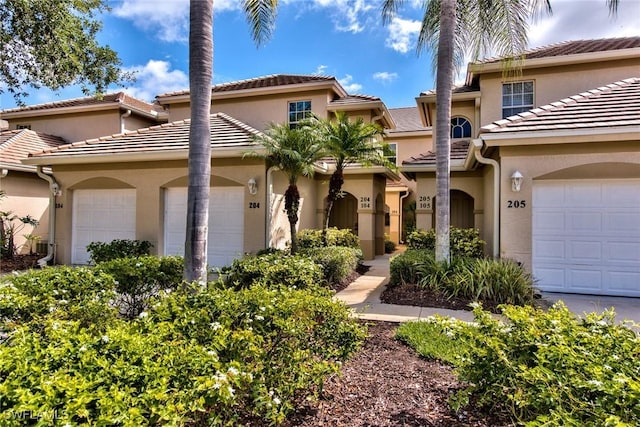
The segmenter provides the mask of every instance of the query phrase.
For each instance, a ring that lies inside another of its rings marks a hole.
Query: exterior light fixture
[[[250,178],[247,183],[248,190],[250,195],[256,195],[258,190],[258,188],[256,180],[254,178]]]
[[[519,192],[521,189],[522,182],[524,177],[520,171],[516,170],[511,176],[512,190],[514,192]]]

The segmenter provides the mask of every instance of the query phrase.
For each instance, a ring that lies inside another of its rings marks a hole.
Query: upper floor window
[[[470,138],[472,131],[471,123],[466,118],[462,117],[453,117],[451,120],[451,139],[462,138]]]
[[[397,157],[397,143],[389,143],[384,146],[384,154],[388,161],[393,164],[396,165]]]
[[[26,130],[31,130],[31,125],[29,124],[17,124],[16,127],[17,130],[28,129]]]
[[[301,101],[289,102],[288,120],[290,128],[295,128],[298,124],[298,123],[311,115],[311,100],[307,101]]]
[[[534,98],[534,81],[524,81],[522,82],[504,83],[502,87],[502,117],[505,118],[533,108]]]

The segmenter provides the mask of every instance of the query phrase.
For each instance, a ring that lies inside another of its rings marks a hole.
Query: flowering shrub
[[[184,264],[182,257],[171,257],[141,256],[143,257],[120,258],[100,263],[95,267],[96,271],[111,275],[115,280],[115,288],[118,293],[116,304],[120,310],[120,314],[129,318],[135,318],[148,307],[149,300],[161,290],[175,290],[183,283],[182,275]]]
[[[475,323],[469,326],[459,322],[457,327],[452,327],[454,336],[467,344],[467,353],[458,364],[457,371],[461,379],[472,385],[456,398],[459,404],[465,404],[469,395],[474,395],[479,404],[508,411],[514,418],[531,426],[567,425],[594,426],[640,426],[640,337],[628,327],[616,325],[613,310],[601,314],[591,313],[582,320],[575,317],[562,303],[558,303],[547,312],[531,307],[504,306],[502,311],[507,323],[497,320],[480,308],[474,309]]]
[[[33,416],[40,417],[40,425],[237,425],[281,422],[293,406],[294,396],[317,392],[325,376],[338,370],[339,363],[355,351],[364,337],[364,329],[349,316],[347,306],[331,299],[332,292],[320,289],[308,290],[255,285],[247,290],[218,289],[214,286],[161,294],[153,306],[133,320],[113,318],[102,330],[86,328],[80,322],[45,314],[40,320],[40,329],[33,322],[14,328],[0,348],[0,425],[33,425]]]

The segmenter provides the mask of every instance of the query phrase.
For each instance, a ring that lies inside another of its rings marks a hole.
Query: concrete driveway
[[[630,320],[640,324],[640,298],[600,296],[596,295],[585,295],[558,293],[543,292],[542,297],[546,300],[552,303],[562,300],[567,307],[575,314],[580,315],[587,313],[596,312],[600,313],[607,309],[613,307],[616,314],[616,320],[621,321]]]

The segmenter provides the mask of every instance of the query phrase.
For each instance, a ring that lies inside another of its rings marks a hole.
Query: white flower
[[[206,353],[210,356],[216,356],[216,352],[212,350],[210,350]]]
[[[81,352],[83,352],[87,350],[86,345],[85,347],[84,345],[80,347],[79,350]]]
[[[260,321],[264,320],[264,317],[260,315],[256,315],[255,318],[256,320]]]
[[[587,381],[588,384],[593,385],[597,387],[599,387],[603,385],[604,384],[600,381],[596,380],[591,380]]]
[[[146,311],[142,311],[138,316],[140,318],[144,318],[148,317],[148,313]]]
[[[218,322],[214,322],[210,324],[210,326],[214,331],[219,329],[223,326]]]
[[[259,308],[261,312],[262,310],[263,312],[267,309],[265,307],[261,307]]]
[[[233,376],[237,376],[239,372],[235,367],[230,367],[227,372]]]
[[[231,396],[233,396],[235,392],[235,389],[233,387],[229,386],[228,387],[228,391]]]
[[[102,335],[101,339],[103,343],[108,343],[110,339],[109,338],[107,335]]]
[[[278,405],[282,402],[281,401],[278,397],[274,397],[273,399],[273,403],[276,405]]]

